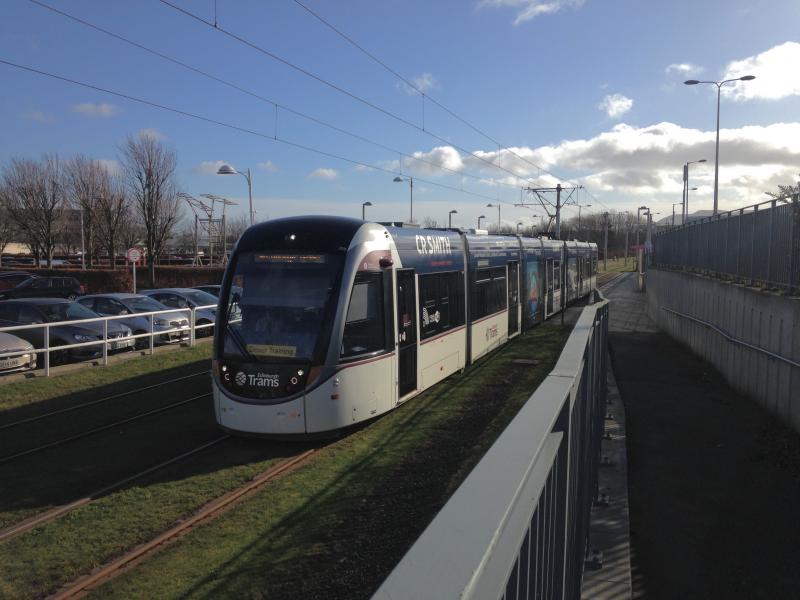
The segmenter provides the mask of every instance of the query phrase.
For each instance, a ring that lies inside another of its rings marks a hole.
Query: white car
[[[37,356],[31,343],[27,341],[9,333],[0,332],[0,373],[8,373],[35,369],[37,364]]]

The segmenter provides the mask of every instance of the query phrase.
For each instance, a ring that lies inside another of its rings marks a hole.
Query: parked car
[[[170,308],[196,308],[201,305],[210,307],[195,310],[195,326],[215,323],[217,298],[209,293],[191,288],[163,288],[161,289],[142,290],[141,293],[150,297]],[[199,337],[213,334],[213,327],[200,329],[195,336]]]
[[[199,285],[201,286],[196,286],[191,289],[199,290],[208,293],[218,298],[220,293],[221,285]]]
[[[0,332],[0,373],[8,373],[35,369],[37,362],[37,356],[34,351],[34,346],[29,342],[9,333]]]
[[[13,288],[0,291],[0,299],[35,298],[62,298],[73,300],[85,293],[85,287],[73,277],[39,277],[33,276],[26,279]]]
[[[136,335],[150,332],[150,316],[136,316],[136,313],[152,312],[168,310],[168,307],[151,297],[139,294],[121,293],[108,293],[81,297],[78,302],[102,316],[130,315],[130,317],[112,321],[129,327]],[[154,344],[164,344],[181,342],[189,339],[189,311],[165,313],[153,316],[153,332],[159,332],[174,329],[180,330],[162,334],[154,338]],[[149,346],[149,338],[136,338],[136,348],[142,348]]]
[[[34,274],[23,271],[9,271],[0,273],[0,290],[7,290],[15,287],[27,279],[37,277]]]
[[[0,301],[0,327],[52,323],[95,318],[100,319],[99,315],[77,302],[55,298],[28,298],[24,299]],[[49,348],[67,345],[103,340],[103,324],[99,321],[92,323],[65,324],[50,326]],[[50,357],[51,365],[71,360],[83,360],[96,358],[102,355],[102,344],[52,351]],[[132,332],[129,327],[109,321],[107,331],[108,351],[128,350],[133,347],[135,341],[120,339],[130,336]],[[45,327],[38,327],[24,330],[15,330],[13,334],[33,344],[34,348],[41,349],[45,347]]]

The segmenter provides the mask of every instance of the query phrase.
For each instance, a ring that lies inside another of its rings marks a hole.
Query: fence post
[[[107,367],[108,361],[108,320],[107,318],[103,320],[103,365]]]
[[[744,209],[739,209],[738,237],[737,251],[737,255],[736,274],[735,281],[738,283],[741,279],[740,262],[742,251],[742,228]]]
[[[50,372],[50,337],[49,324],[45,324],[45,333],[44,337],[45,347],[45,376],[49,378]]]
[[[722,271],[724,275],[728,275],[729,271],[727,267],[728,251],[728,239],[730,235],[730,229],[731,211],[728,211],[726,219],[726,230],[724,238],[723,260]]]
[[[151,313],[149,323],[150,334],[149,339],[149,355],[152,355],[154,351],[154,323],[155,315]]]
[[[794,288],[795,255],[796,251],[795,236],[797,231],[796,222],[800,216],[800,210],[798,210],[798,202],[800,202],[800,192],[799,194],[794,195],[791,202],[790,219],[789,242],[790,253],[789,260],[788,293],[792,295]]]
[[[195,324],[195,309],[190,307],[190,347],[194,347],[196,335]]]
[[[752,233],[751,248],[750,271],[750,287],[755,285],[754,271],[754,267],[755,261],[754,261],[756,241],[756,225],[758,214],[758,205],[753,206],[753,220]]]
[[[769,234],[767,250],[767,287],[772,286],[772,249],[774,238],[774,215],[776,208],[776,200],[773,199],[770,205],[769,228]]]

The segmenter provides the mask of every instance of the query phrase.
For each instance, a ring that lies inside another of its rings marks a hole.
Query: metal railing
[[[214,321],[197,325],[197,311],[207,309],[217,309],[217,304],[183,308],[173,308],[157,311],[152,311],[65,321],[40,323],[0,327],[0,333],[11,333],[28,330],[43,329],[43,346],[39,348],[35,347],[31,350],[16,350],[9,352],[0,352],[0,359],[17,357],[31,353],[44,356],[44,374],[49,377],[51,368],[51,353],[62,352],[101,345],[101,354],[83,359],[79,358],[74,361],[102,359],[102,364],[107,365],[109,351],[134,348],[137,339],[149,339],[148,353],[153,354],[154,346],[162,344],[156,339],[173,334],[188,334],[185,340],[182,336],[175,340],[167,339],[163,344],[187,342],[190,347],[194,345],[198,332],[214,328]],[[51,329],[59,327],[68,327],[84,324],[98,324],[102,324],[102,337],[96,340],[67,344],[51,345]],[[131,320],[137,318],[148,318],[149,332],[113,337],[109,337],[108,326],[109,321]],[[184,312],[187,316],[188,325],[158,329],[155,322],[159,315],[175,314]]]
[[[656,234],[653,241],[653,265],[662,268],[692,271],[748,285],[778,289],[793,294],[800,292],[800,195],[775,199],[702,219]]]
[[[606,405],[608,302],[596,292],[599,302],[585,307],[554,368],[373,596],[379,600],[433,598],[491,599],[543,598],[578,599],[587,554],[590,509],[597,496],[597,476]]]

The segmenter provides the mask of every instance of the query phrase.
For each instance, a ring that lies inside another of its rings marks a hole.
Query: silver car
[[[151,297],[139,294],[123,293],[108,293],[85,296],[77,300],[88,308],[103,316],[131,315],[114,321],[129,327],[136,335],[150,332],[150,316],[139,316],[135,313],[163,311],[169,308]],[[158,345],[186,341],[190,339],[189,316],[189,311],[176,311],[153,316],[153,333],[166,332],[154,337],[154,344]],[[142,348],[149,346],[149,338],[136,338],[136,348]]]
[[[34,351],[34,346],[29,342],[9,333],[0,332],[0,373],[8,373],[35,369],[37,364],[37,356]]]
[[[212,325],[211,327],[207,327],[197,330],[196,337],[207,336],[213,334],[213,325],[215,321],[218,298],[206,292],[190,288],[162,288],[160,289],[142,290],[141,293],[154,299],[168,307],[181,309],[190,308],[195,308],[195,326]],[[207,308],[196,308],[199,306],[207,306]]]

